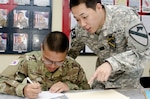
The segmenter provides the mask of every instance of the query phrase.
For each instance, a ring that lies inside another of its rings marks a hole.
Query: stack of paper
[[[104,90],[102,91],[89,91],[83,92],[69,93],[65,93],[66,97],[69,99],[128,99],[130,98],[114,90]]]

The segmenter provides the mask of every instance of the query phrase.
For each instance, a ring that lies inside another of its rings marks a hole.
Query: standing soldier
[[[70,0],[70,8],[74,17],[77,21],[78,23],[76,27],[75,28],[75,34],[72,40],[71,44],[71,48],[68,53],[68,55],[74,58],[76,58],[80,53],[80,52],[84,47],[86,44],[98,57],[96,65],[96,70],[95,72],[89,81],[93,88],[129,88],[137,88],[139,85],[139,79],[141,76],[143,72],[143,67],[141,66],[145,58],[143,54],[148,49],[149,45],[148,33],[135,12],[130,8],[125,6],[113,5],[103,5],[99,2],[96,1],[98,0]]]

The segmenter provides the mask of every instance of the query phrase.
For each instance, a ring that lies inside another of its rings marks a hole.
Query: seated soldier
[[[34,51],[21,56],[19,59],[14,61],[7,69],[3,71],[0,77],[0,93],[15,95],[30,98],[37,98],[39,93],[42,91],[46,91],[49,90],[49,91],[54,93],[65,92],[71,90],[89,89],[90,87],[88,83],[87,84],[87,79],[84,71],[82,67],[73,59],[67,56],[66,56],[68,51],[69,45],[69,41],[67,37],[64,33],[56,31],[48,34],[41,45],[41,51]],[[30,84],[27,80],[26,77],[29,77],[33,83],[34,84]]]

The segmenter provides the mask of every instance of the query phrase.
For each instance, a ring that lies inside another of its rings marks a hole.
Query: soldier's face
[[[59,52],[50,51],[46,46],[42,52],[42,59],[44,63],[46,68],[48,69],[48,71],[52,72],[56,71],[59,67],[63,65],[63,63],[66,58],[66,52],[62,53],[57,53]]]
[[[99,3],[96,5],[96,10],[94,10],[91,8],[87,8],[85,4],[83,3],[82,3],[77,6],[71,8],[71,10],[75,19],[76,19],[79,25],[86,30],[91,33],[95,33],[99,27],[101,27],[103,25],[105,17],[104,19],[104,15],[102,7]]]
[[[22,20],[24,17],[24,15],[21,11],[18,15],[18,20]]]

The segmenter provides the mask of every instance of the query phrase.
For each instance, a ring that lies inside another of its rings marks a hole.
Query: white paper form
[[[35,99],[66,99],[68,98],[63,98],[66,96],[62,93],[51,93],[48,91],[43,91],[39,94],[38,98]],[[24,99],[28,99],[30,98],[26,98]]]

